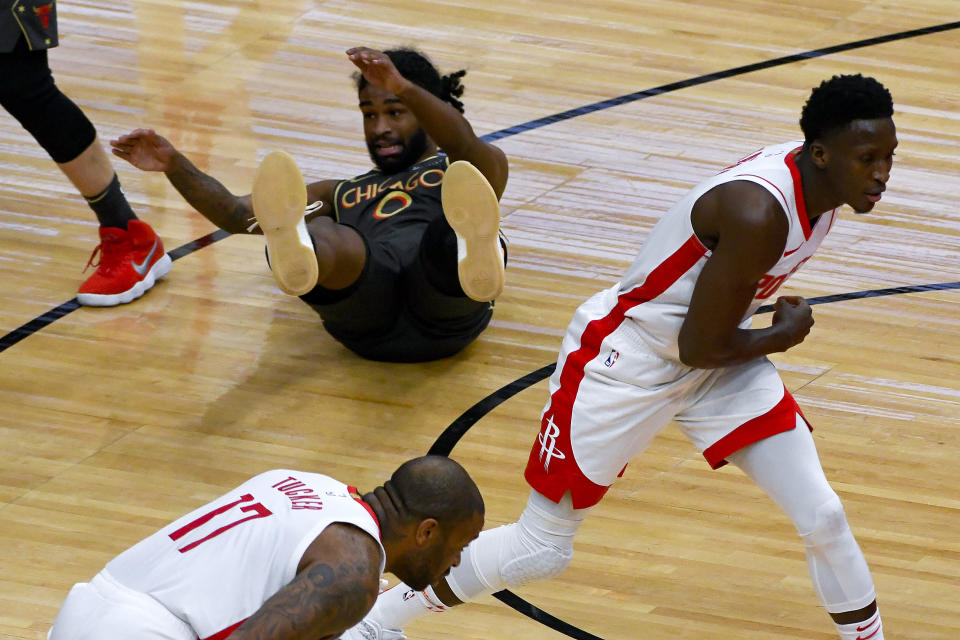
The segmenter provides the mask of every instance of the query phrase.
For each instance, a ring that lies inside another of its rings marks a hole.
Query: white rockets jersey
[[[367,532],[380,544],[379,526],[372,511],[360,500],[355,489],[324,475],[290,470],[273,470],[254,477],[232,491],[170,524],[118,556],[106,565],[106,571],[122,585],[151,596],[194,629],[199,638],[224,638],[243,621],[259,609],[266,600],[295,577],[297,567],[306,549],[329,524],[337,522],[350,523]],[[385,555],[381,544],[381,574],[384,567]]]
[[[778,200],[789,222],[787,241],[781,258],[758,283],[757,291],[739,326],[748,329],[753,313],[772,296],[784,281],[804,264],[819,246],[834,222],[838,208],[822,214],[811,230],[803,198],[800,177],[793,155],[803,142],[793,142],[764,148],[697,185],[673,206],[655,226],[620,283],[599,295],[606,296],[610,308],[617,306],[624,311],[649,346],[662,358],[679,361],[677,339],[689,305],[696,281],[710,253],[695,236],[691,217],[693,206],[701,196],[717,185],[738,180],[747,180],[763,186]]]

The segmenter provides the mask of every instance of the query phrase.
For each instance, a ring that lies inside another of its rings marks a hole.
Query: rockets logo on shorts
[[[560,431],[559,427],[554,423],[552,417],[550,417],[543,432],[538,437],[541,447],[539,458],[544,466],[544,470],[548,472],[550,461],[554,458],[561,459],[565,459],[564,453],[556,448],[556,439],[559,435]]]

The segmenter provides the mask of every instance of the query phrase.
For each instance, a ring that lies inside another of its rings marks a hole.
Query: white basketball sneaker
[[[359,623],[346,631],[340,636],[341,640],[406,640],[406,636],[401,631],[382,627],[379,623],[369,619],[364,619]]]
[[[275,281],[284,292],[293,295],[303,295],[316,287],[319,271],[315,251],[304,220],[307,196],[306,188],[301,174],[293,158],[285,152],[277,151],[269,154],[264,158],[256,174],[252,191],[252,201],[255,218],[265,236],[270,264]]]
[[[441,195],[444,215],[456,234],[458,249],[458,275],[461,286],[467,296],[476,301],[488,302],[500,295],[504,286],[504,257],[499,238],[500,212],[499,205],[495,192],[481,172],[467,161],[456,161],[449,165],[443,178]]]

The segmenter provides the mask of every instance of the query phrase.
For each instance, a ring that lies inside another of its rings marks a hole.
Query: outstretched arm
[[[162,171],[184,199],[200,213],[218,227],[232,233],[247,233],[253,218],[252,205],[249,196],[235,196],[221,183],[198,169],[166,139],[149,129],[137,129],[110,142],[113,154],[146,171]],[[253,233],[260,232],[254,228]]]
[[[508,175],[508,164],[505,154],[497,147],[481,140],[474,132],[470,124],[456,108],[403,77],[384,53],[363,46],[347,50],[347,55],[371,84],[395,94],[414,115],[427,134],[450,157],[451,161],[465,160],[477,167],[490,183],[499,198],[505,189]]]
[[[803,341],[813,324],[812,311],[801,297],[782,297],[776,300],[772,326],[759,329],[740,329],[739,324],[756,294],[758,282],[780,258],[785,246],[788,228],[786,217],[778,202],[763,187],[747,181],[737,181],[717,186],[700,198],[694,207],[693,220],[696,234],[711,252],[695,286],[688,311],[678,338],[681,362],[699,368],[714,368],[739,364],[771,353],[785,351]]]
[[[146,171],[162,171],[171,183],[190,205],[219,228],[232,233],[262,233],[256,225],[250,195],[236,196],[215,178],[201,171],[166,139],[150,129],[137,129],[110,142],[113,154]],[[310,202],[326,197],[325,206],[320,208],[319,215],[332,215],[332,207],[328,206],[335,181],[324,181],[308,185],[308,193],[313,198]]]
[[[295,578],[269,599],[231,635],[231,640],[319,640],[338,637],[342,632],[358,623],[373,605],[378,595],[379,585],[380,548],[371,536],[353,525],[336,523],[326,528],[308,548],[304,555]]]

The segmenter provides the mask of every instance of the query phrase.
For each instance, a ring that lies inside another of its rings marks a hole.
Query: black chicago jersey
[[[420,237],[428,223],[442,216],[441,188],[444,172],[449,163],[447,155],[435,155],[413,165],[407,169],[389,176],[376,169],[357,177],[339,182],[334,190],[334,209],[337,221],[357,229],[369,243],[386,243],[392,245],[395,251],[402,254],[401,261],[407,263],[412,257],[417,248],[417,242],[408,242],[411,236]]]

